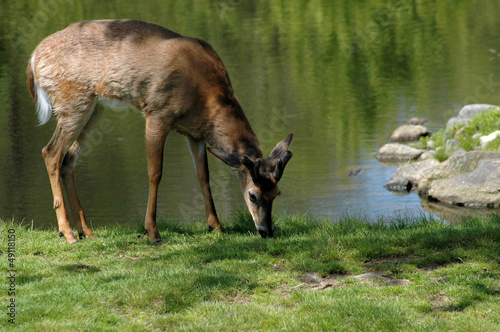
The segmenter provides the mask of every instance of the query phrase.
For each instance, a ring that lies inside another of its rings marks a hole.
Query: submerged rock
[[[389,182],[385,185],[384,186],[387,190],[392,191],[401,191],[408,192],[410,191],[412,187],[412,183],[406,178],[402,176],[398,175],[394,175]]]
[[[395,142],[402,141],[415,141],[420,139],[421,137],[430,135],[432,132],[425,127],[421,125],[403,125],[398,128],[394,131],[390,137],[390,140]]]
[[[381,147],[376,156],[377,159],[383,161],[394,161],[411,160],[415,160],[425,151],[420,149],[416,149],[403,144],[395,143],[388,143]]]
[[[357,175],[362,171],[361,168],[359,168],[351,170],[346,173],[347,176],[355,176]]]

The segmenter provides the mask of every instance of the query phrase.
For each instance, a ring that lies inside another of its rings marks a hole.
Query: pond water
[[[396,168],[382,165],[373,157],[394,129],[412,116],[428,118],[430,129],[437,130],[466,103],[500,103],[500,62],[494,49],[500,49],[500,2],[493,0],[469,1],[296,1],[238,0],[216,1],[86,1],[52,0],[47,2],[31,1],[2,1],[0,8],[0,218],[15,218],[42,227],[57,227],[48,178],[40,151],[50,138],[55,126],[54,116],[45,126],[38,127],[34,107],[27,90],[25,69],[31,52],[44,37],[74,22],[86,19],[115,18],[135,18],[154,22],[185,35],[199,37],[211,43],[225,63],[237,95],[266,153],[291,132],[296,134],[290,149],[295,153],[279,185],[283,195],[276,200],[274,211],[280,213],[309,213],[334,219],[347,214],[361,214],[373,218],[406,214],[435,213],[445,219],[452,217],[437,211],[435,206],[421,201],[417,195],[396,196],[382,188]],[[106,110],[88,148],[81,155],[76,171],[77,186],[83,206],[93,226],[111,223],[135,223],[143,219],[146,208],[148,184],[144,143],[144,119],[136,110]],[[202,198],[185,138],[172,132],[166,145],[164,175],[159,194],[159,218],[171,218],[184,222],[204,220]],[[213,193],[218,212],[224,218],[245,207],[237,180],[228,167],[210,155],[209,160]],[[361,172],[355,176],[346,176],[347,171],[360,168]]]

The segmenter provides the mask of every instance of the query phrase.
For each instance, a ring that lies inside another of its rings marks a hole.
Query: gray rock
[[[461,146],[459,142],[455,139],[448,139],[446,142],[446,151],[448,154],[459,149]]]
[[[428,193],[429,197],[433,198],[446,203],[471,207],[500,207],[500,158],[498,159],[485,159],[477,161],[477,167],[470,172],[462,173],[451,177],[447,179],[435,180],[432,182]]]
[[[449,156],[455,156],[462,155],[466,153],[465,149],[464,149],[460,147],[456,150],[450,153]]]
[[[464,173],[472,172],[477,166],[479,161],[485,159],[495,159],[500,160],[500,152],[494,151],[490,152],[476,151],[470,151],[464,154],[451,156],[449,159],[441,163],[436,167],[425,172],[424,177],[432,180],[435,179],[447,179],[453,176]]]
[[[429,136],[432,132],[425,127],[420,125],[403,125],[398,128],[394,131],[390,137],[390,140],[395,142],[402,141],[414,141],[418,140],[423,136]]]
[[[426,178],[427,174],[433,171],[440,163],[435,159],[428,159],[426,160],[409,164],[399,167],[393,177],[393,178],[397,177],[401,177],[406,179],[410,181],[414,185],[418,186],[422,179]]]
[[[428,119],[422,118],[412,117],[414,118],[408,119],[406,123],[410,125],[423,125],[429,121]]]
[[[500,108],[494,105],[484,104],[471,104],[463,107],[459,112],[457,116],[452,118],[448,120],[447,127],[447,131],[454,126],[463,125],[467,123],[471,119],[478,114],[479,114]]]
[[[422,160],[435,159],[436,151],[434,150],[426,150],[421,156],[420,154],[419,160]]]
[[[389,161],[414,160],[418,158],[424,151],[419,149],[412,148],[406,145],[397,143],[388,143],[381,147],[381,148],[376,155],[376,159],[383,161]]]
[[[386,185],[384,185],[385,188],[390,191],[407,191],[407,192],[411,190],[412,186],[411,182],[406,178],[402,176],[398,175],[394,175]]]

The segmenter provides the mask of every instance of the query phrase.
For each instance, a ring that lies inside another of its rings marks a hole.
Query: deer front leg
[[[102,115],[103,109],[101,105],[96,105],[90,118],[74,143],[72,144],[63,160],[61,174],[73,218],[80,238],[84,237],[89,238],[95,236],[89,227],[75,187],[74,174],[74,170],[79,154],[91,135],[92,130],[100,117]]]
[[[80,238],[86,237],[87,238],[95,236],[88,226],[85,215],[78,196],[75,185],[74,176],[74,155],[70,152],[68,152],[63,161],[61,176],[64,184],[69,204],[74,221],[79,234]]]
[[[210,230],[224,232],[224,231],[219,221],[217,216],[209,183],[209,173],[206,150],[206,145],[204,141],[197,140],[190,136],[188,136],[188,142],[192,156],[197,177],[199,181],[204,200],[205,209],[207,218],[207,222]]]
[[[161,238],[156,224],[157,198],[158,187],[162,177],[162,171],[164,147],[166,139],[169,133],[170,127],[162,123],[160,119],[156,118],[155,115],[148,114],[146,120],[146,150],[148,162],[149,190],[148,203],[145,223],[145,227],[149,240],[154,243],[160,242]]]

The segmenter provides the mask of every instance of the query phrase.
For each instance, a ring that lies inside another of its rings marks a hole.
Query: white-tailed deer
[[[172,129],[187,136],[197,175],[203,195],[209,229],[223,231],[216,213],[210,188],[206,149],[206,142],[210,144],[209,151],[236,171],[246,203],[259,233],[264,237],[273,235],[271,212],[273,201],[279,192],[277,185],[292,154],[288,148],[292,140],[292,134],[277,144],[269,157],[264,159],[261,147],[233,91],[228,74],[220,58],[208,43],[200,39],[184,37],[158,25],[135,20],[102,20],[75,23],[43,40],[34,51],[28,66],[28,81],[31,94],[36,103],[40,124],[47,123],[53,111],[57,117],[57,125],[52,138],[42,151],[50,180],[60,234],[70,243],[78,241],[70,225],[64,201],[61,183],[64,185],[72,215],[80,237],[94,237],[88,225],[75,188],[74,169],[79,154],[103,110],[102,103],[113,99],[125,102],[142,111],[146,120],[145,138],[148,163],[149,191],[145,228],[151,242],[162,241],[156,225],[157,191],[162,175],[163,151],[167,136]]]

